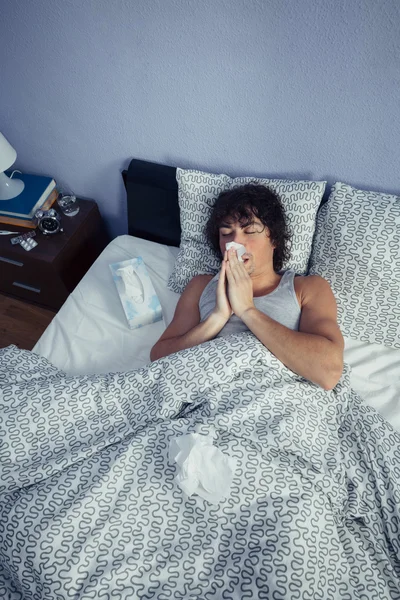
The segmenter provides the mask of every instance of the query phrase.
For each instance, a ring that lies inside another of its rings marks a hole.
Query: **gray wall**
[[[329,183],[339,180],[365,188],[399,193],[400,137],[400,2],[396,0],[67,0],[3,0],[0,24],[0,128],[19,153],[16,166],[27,171],[49,174],[71,186],[78,193],[97,200],[113,236],[126,231],[125,199],[120,173],[132,157],[238,175],[284,176],[328,179]]]

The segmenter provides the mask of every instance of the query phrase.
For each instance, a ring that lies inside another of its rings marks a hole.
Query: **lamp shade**
[[[4,172],[7,169],[12,166],[16,159],[17,155],[15,150],[4,136],[4,135],[0,133],[0,201],[5,201],[16,197],[24,190],[25,184],[21,179],[13,179],[8,177]]]
[[[7,140],[1,132],[0,135],[0,174],[6,170],[13,165],[16,160],[17,155],[16,151]]]

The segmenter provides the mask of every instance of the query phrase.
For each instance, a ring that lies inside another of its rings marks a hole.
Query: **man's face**
[[[253,260],[243,257],[246,270],[251,274],[256,271],[262,270],[266,265],[273,264],[273,258],[274,246],[271,242],[268,229],[258,218],[254,217],[249,221],[240,225],[240,222],[228,219],[221,223],[219,230],[219,243],[222,256],[224,257],[225,247],[228,242],[235,242],[245,246],[247,253],[252,254]]]

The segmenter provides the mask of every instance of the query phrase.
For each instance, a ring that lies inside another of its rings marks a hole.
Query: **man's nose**
[[[233,232],[232,241],[235,241],[236,243],[240,243],[244,245],[244,241],[243,241],[245,236],[244,232],[240,229],[237,229]]]

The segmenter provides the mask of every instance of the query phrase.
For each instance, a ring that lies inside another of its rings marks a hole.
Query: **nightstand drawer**
[[[104,231],[102,220],[96,203],[90,200],[79,199],[79,213],[72,218],[66,217],[62,218],[64,232],[53,236],[45,236],[38,231],[36,236],[37,246],[28,252],[18,245],[11,245],[9,239],[3,239],[0,235],[0,293],[7,294],[54,310],[58,310],[107,244],[108,238]]]
[[[51,265],[45,263],[32,260],[34,258],[30,256],[26,264],[19,260],[5,261],[3,256],[3,260],[0,260],[0,292],[15,296],[22,299],[38,303],[53,309],[58,310],[69,295],[69,291],[60,277],[59,273],[54,270]]]
[[[20,260],[13,259],[6,256],[1,256],[0,254],[0,271],[3,275],[3,270],[10,266],[13,267],[19,268],[23,267],[25,263]]]
[[[54,310],[58,310],[68,297],[69,293],[62,281],[57,276],[52,280],[34,276],[24,277],[21,272],[21,276],[16,275],[4,281],[3,276],[1,279],[0,292],[14,296],[18,298],[43,305]]]
[[[0,291],[11,294],[25,296],[24,291],[28,291],[30,298],[32,293],[36,296],[42,292],[42,286],[38,283],[28,283],[22,278],[15,278],[14,281],[10,281],[3,285],[3,281],[2,283]]]
[[[0,290],[8,289],[11,284],[16,280],[35,287],[40,287],[40,283],[43,279],[42,269],[40,263],[36,264],[31,262],[27,264],[18,259],[12,259],[0,254]]]

